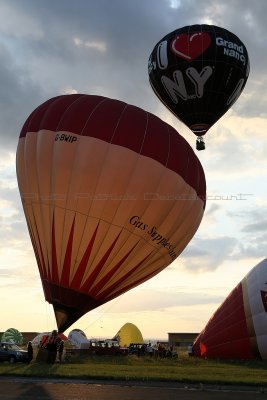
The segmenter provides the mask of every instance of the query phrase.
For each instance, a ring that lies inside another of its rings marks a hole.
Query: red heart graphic
[[[171,45],[171,50],[178,56],[189,61],[196,59],[200,55],[208,48],[211,43],[211,38],[209,34],[205,32],[195,32],[189,35],[187,34],[181,34],[177,36],[172,40]]]

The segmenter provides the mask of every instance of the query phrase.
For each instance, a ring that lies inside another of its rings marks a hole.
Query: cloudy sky
[[[267,50],[267,1],[261,0],[134,0],[0,0],[0,133],[1,137],[0,160],[0,275],[1,332],[12,326],[22,331],[44,331],[56,328],[51,306],[45,302],[37,268],[22,209],[16,180],[15,157],[18,136],[24,121],[32,110],[45,100],[60,94],[81,92],[116,98],[145,109],[171,124],[195,148],[195,136],[166,109],[155,96],[149,84],[147,70],[148,57],[154,46],[167,33],[186,25],[207,23],[221,26],[235,33],[245,44],[250,55],[251,71],[245,90],[234,106],[211,130],[206,139],[207,150],[197,154],[204,168],[207,182],[207,207],[202,223],[194,238],[180,257],[155,278],[84,316],[72,327],[83,329],[88,336],[113,336],[125,322],[132,322],[139,327],[145,338],[167,338],[167,332],[199,332],[223,300],[248,271],[266,256],[267,234],[267,170],[266,166],[267,140]]]

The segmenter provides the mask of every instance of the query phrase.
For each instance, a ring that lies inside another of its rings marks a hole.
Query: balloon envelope
[[[204,135],[208,130],[234,103],[244,89],[249,73],[249,57],[245,46],[237,36],[225,29],[211,25],[192,25],[175,30],[164,37],[156,44],[149,58],[148,69],[150,83],[155,93],[167,108],[172,112],[182,121],[198,136]]]
[[[51,332],[41,332],[43,333],[38,333],[31,341],[32,345],[37,347],[38,345],[39,347],[40,343],[44,343],[48,336],[51,335]],[[59,333],[58,336],[61,340],[66,341],[68,339],[63,333]]]
[[[15,343],[19,345],[22,345],[24,340],[21,332],[14,328],[8,328],[3,334],[0,341],[5,342]]]
[[[59,331],[63,331],[88,311],[116,297],[157,274],[174,260],[191,240],[201,221],[205,204],[205,176],[201,165],[188,143],[170,126],[148,112],[120,101],[99,96],[76,94],[55,97],[42,104],[30,115],[21,131],[17,151],[17,176],[24,210],[39,269],[46,300],[53,304]]]
[[[137,326],[131,323],[125,323],[120,329],[114,337],[114,340],[117,340],[120,346],[123,347],[128,347],[132,343],[144,343],[144,340],[141,332]]]
[[[198,336],[193,346],[193,351],[194,355],[207,358],[246,359],[251,359],[258,358],[267,359],[267,259],[265,259],[254,267],[245,277],[233,290],[211,318],[204,329]]]

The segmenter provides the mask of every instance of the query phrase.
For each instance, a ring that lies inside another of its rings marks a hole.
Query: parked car
[[[126,348],[121,348],[118,343],[117,341],[107,339],[105,340],[91,340],[90,343],[90,352],[97,355],[124,355],[128,354],[128,349]]]
[[[140,355],[144,355],[146,354],[146,350],[148,346],[148,344],[144,343],[130,343],[129,348],[129,354],[135,354],[139,356]]]
[[[7,342],[0,342],[0,361],[9,361],[10,363],[21,362],[28,362],[28,352],[24,350],[23,350],[15,344]]]

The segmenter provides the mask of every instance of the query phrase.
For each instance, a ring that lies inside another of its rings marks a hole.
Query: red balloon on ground
[[[252,359],[256,358],[267,359],[267,259],[265,259],[254,267],[245,277],[233,290],[211,318],[204,329],[198,336],[193,346],[193,351],[194,355],[205,358],[244,359]]]

